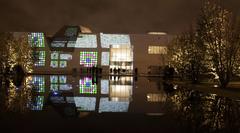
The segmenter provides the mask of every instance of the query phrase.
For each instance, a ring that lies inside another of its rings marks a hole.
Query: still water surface
[[[90,132],[147,132],[151,131],[168,132],[240,132],[240,100],[228,98],[209,93],[203,93],[198,91],[180,87],[176,85],[165,82],[158,78],[134,77],[129,76],[113,77],[115,76],[107,77],[79,76],[74,77],[67,75],[30,75],[19,81],[13,78],[1,77],[0,108],[1,108],[0,115],[2,127],[10,132],[24,131],[25,132],[66,131],[76,130]]]

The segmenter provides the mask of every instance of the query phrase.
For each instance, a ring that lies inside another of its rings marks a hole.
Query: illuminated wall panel
[[[167,47],[165,46],[149,46],[148,49],[148,54],[167,54]]]
[[[65,47],[65,45],[66,41],[54,41],[51,43],[51,47]]]
[[[83,77],[85,78],[79,80],[79,84],[80,94],[96,94],[97,92],[97,87],[96,83],[93,83],[92,78],[87,77]]]
[[[101,98],[100,101],[99,109],[99,113],[104,112],[128,112],[129,102],[123,102],[109,101],[109,99],[107,98]]]
[[[42,33],[30,33],[28,36],[28,40],[29,44],[33,47],[45,47],[44,36],[44,34]]]
[[[78,36],[76,41],[71,41],[67,43],[67,47],[83,48],[97,48],[97,39],[96,35],[88,34],[79,34],[79,36]]]
[[[31,109],[32,110],[42,110],[43,108],[44,100],[44,96],[37,96],[33,102]]]
[[[46,56],[45,51],[36,51],[34,52],[35,60],[34,66],[38,66],[36,67],[41,66],[45,66],[45,60]]]
[[[67,61],[60,61],[59,63],[59,67],[62,68],[66,68],[67,66]]]
[[[70,54],[60,54],[60,60],[72,60],[72,55]]]
[[[105,80],[101,79],[101,94],[108,94],[109,92],[109,80]]]
[[[110,57],[109,56],[109,52],[102,52],[101,63],[102,66],[109,66],[109,61]]]
[[[101,47],[104,48],[110,48],[110,45],[131,45],[130,40],[130,39],[129,35],[117,34],[106,34],[100,33],[100,37]]]
[[[36,90],[36,92],[45,92],[45,80],[44,76],[33,76],[32,81],[34,90]]]
[[[91,67],[95,66],[96,67],[97,66],[98,54],[97,52],[88,52],[84,51],[86,52],[80,52],[80,65],[83,65],[85,67]]]
[[[52,91],[64,90],[68,90],[72,89],[72,86],[68,84],[66,84],[67,82],[67,76],[63,75],[59,76],[55,75],[51,75],[50,78],[50,84],[51,82],[50,89]]]
[[[74,100],[77,108],[82,111],[95,111],[96,102],[96,98],[94,97],[74,97]]]

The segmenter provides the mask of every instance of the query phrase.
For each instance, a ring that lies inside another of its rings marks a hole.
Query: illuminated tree
[[[201,38],[204,42],[204,44],[206,47],[206,59],[209,70],[213,71],[214,72],[218,75],[221,87],[224,88],[227,86],[233,75],[235,71],[239,66],[239,55],[238,57],[240,43],[239,36],[239,27],[236,27],[232,18],[232,14],[228,11],[224,9],[220,6],[219,5],[217,1],[206,1],[204,6],[203,6],[201,14],[197,24],[198,26],[197,32]]]
[[[0,65],[0,72],[4,73],[8,73],[13,70],[13,69],[16,65],[20,65],[26,72],[31,72],[32,68],[32,50],[30,46],[27,41],[27,36],[15,37],[14,37],[13,33],[0,33],[0,55],[1,53],[0,60],[1,60]]]
[[[169,49],[170,57],[170,64],[174,67],[175,67],[177,71],[182,78],[184,78],[184,76],[186,76],[191,79],[193,83],[195,83],[199,81],[200,74],[201,74],[205,67],[204,66],[205,48],[202,42],[199,38],[197,34],[192,30],[182,34],[176,38],[174,39],[173,44]]]

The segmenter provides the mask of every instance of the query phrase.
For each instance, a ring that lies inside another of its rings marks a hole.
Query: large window
[[[63,75],[59,76],[55,75],[51,75],[53,76],[50,76],[50,84],[51,82],[50,89],[51,91],[66,90],[70,90],[72,89],[72,85],[68,84],[66,84],[67,82],[67,76]]]
[[[97,86],[95,81],[94,83],[94,79],[89,77],[84,77],[84,78],[79,80],[79,84],[80,94],[96,94],[97,92]]]
[[[46,56],[45,51],[35,51],[34,53],[34,57],[35,61],[34,66],[45,66],[45,58]]]
[[[94,67],[92,66],[96,67],[97,65],[98,56],[98,52],[89,52],[83,51],[85,52],[80,52],[80,65],[83,65],[85,67]]]
[[[104,48],[109,48],[111,44],[112,45],[131,45],[130,40],[130,39],[129,35],[119,34],[106,34],[100,33],[100,37],[101,47]]]
[[[72,59],[72,55],[70,54],[59,54],[59,52],[52,52],[51,55],[51,61],[50,66],[53,68],[63,68],[67,67],[67,60],[71,60]]]
[[[29,44],[33,47],[45,47],[44,36],[44,34],[42,33],[31,33],[29,34],[28,35],[28,40]]]
[[[33,84],[33,89],[37,92],[45,92],[45,80],[44,76],[33,76],[32,82]]]
[[[148,49],[148,54],[167,54],[167,47],[165,46],[149,46]]]

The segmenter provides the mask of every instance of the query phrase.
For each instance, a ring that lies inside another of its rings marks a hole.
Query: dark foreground
[[[41,132],[116,132],[114,133],[123,132],[145,132],[175,132],[192,133],[215,132],[240,133],[240,102],[238,98],[232,98],[225,96],[215,94],[210,92],[206,93],[196,90],[180,87],[176,85],[161,81],[157,78],[150,78],[138,77],[138,80],[131,77],[120,77],[116,78],[102,77],[101,79],[89,80],[91,77],[86,78],[84,77],[59,77],[60,84],[54,81],[54,76],[44,76],[39,78],[33,77],[24,79],[31,84],[24,82],[21,87],[14,86],[11,82],[6,82],[6,80],[2,80],[0,95],[0,122],[1,132],[22,132],[26,133]]]

